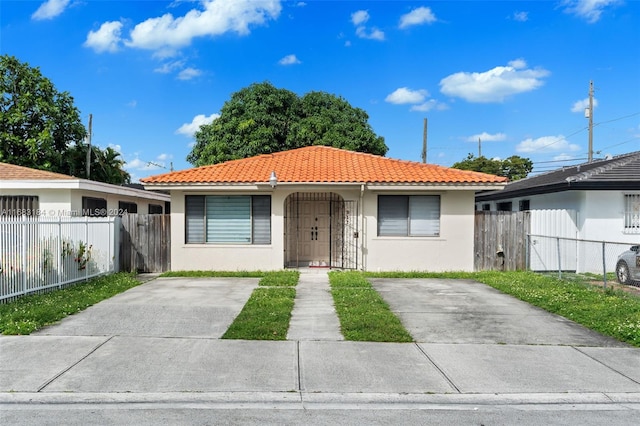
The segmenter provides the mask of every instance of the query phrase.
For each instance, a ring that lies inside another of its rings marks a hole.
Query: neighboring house
[[[572,210],[578,213],[574,216],[577,238],[587,240],[640,243],[640,151],[605,159],[568,167],[509,183],[503,190],[479,193],[476,197],[476,210],[505,211],[560,209]]]
[[[26,215],[31,216],[117,216],[126,213],[147,213],[158,214],[169,213],[170,199],[168,194],[76,178],[71,176],[4,163],[0,163],[0,216]]]
[[[311,266],[371,270],[472,271],[474,262],[474,195],[476,191],[500,188],[506,184],[506,178],[432,165],[398,160],[322,146],[312,146],[149,177],[141,180],[146,189],[170,190],[172,206],[171,266],[173,270],[276,270],[285,267]]]

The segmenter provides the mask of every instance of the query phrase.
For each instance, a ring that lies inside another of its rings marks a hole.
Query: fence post
[[[88,259],[90,255],[89,236],[89,216],[85,216],[85,256],[87,257],[87,261],[85,264],[84,273],[85,277],[85,281],[88,281],[88,263],[89,263]]]
[[[27,290],[27,257],[28,253],[27,251],[28,241],[27,237],[28,233],[27,217],[22,215],[22,221],[21,225],[22,229],[21,235],[22,233],[22,257],[21,261],[22,273],[22,289],[23,295]]]
[[[558,265],[558,278],[561,279],[562,279],[561,258],[560,239],[559,237],[556,237],[557,245]]]
[[[531,235],[527,233],[526,237],[525,256],[525,270],[528,271],[530,270],[530,251]]]
[[[605,241],[603,241],[602,244],[602,252],[603,272],[603,277],[604,287],[605,291],[607,289],[606,266]]]
[[[56,251],[57,265],[57,271],[58,279],[57,277],[58,284],[58,288],[62,287],[61,286],[62,278],[62,256],[63,254],[62,249],[63,245],[62,236],[62,218],[60,215],[58,218],[58,230],[57,249],[60,251]]]

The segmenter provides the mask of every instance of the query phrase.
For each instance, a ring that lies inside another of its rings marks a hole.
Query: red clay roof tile
[[[63,174],[40,170],[7,163],[0,163],[0,180],[66,180],[77,179],[71,176]]]
[[[324,146],[309,146],[302,148],[236,160],[143,178],[141,182],[148,184],[225,183],[253,183],[268,182],[271,172],[275,171],[279,183],[495,183],[506,182],[507,178],[476,172],[459,170],[436,165],[400,160]]]

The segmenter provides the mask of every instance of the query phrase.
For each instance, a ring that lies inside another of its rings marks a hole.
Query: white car
[[[616,274],[618,281],[622,284],[631,284],[635,281],[640,283],[640,245],[634,245],[628,250],[619,255],[616,265]]]

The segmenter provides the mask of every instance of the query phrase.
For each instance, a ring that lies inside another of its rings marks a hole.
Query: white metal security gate
[[[285,267],[322,267],[348,269],[357,269],[358,263],[358,251],[357,247],[358,235],[357,223],[358,211],[357,201],[352,200],[346,201],[340,196],[334,193],[297,193],[289,195],[285,202]]]

